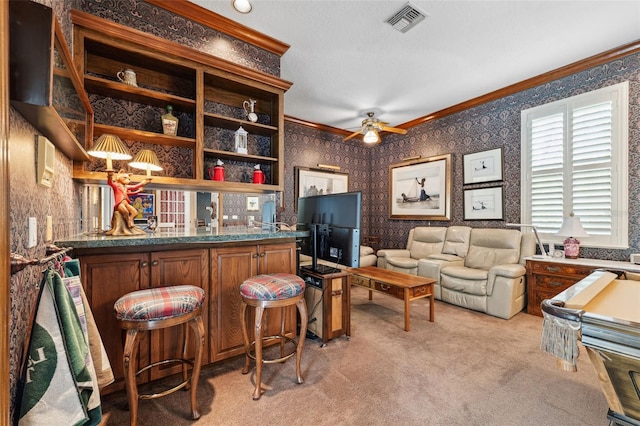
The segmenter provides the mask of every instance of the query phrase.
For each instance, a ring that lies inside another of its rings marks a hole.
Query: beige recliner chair
[[[535,253],[535,240],[530,236],[524,236],[519,230],[474,228],[471,234],[468,251],[464,261],[464,265],[443,267],[440,272],[441,299],[450,303],[486,313],[500,318],[509,319],[525,307],[525,278],[526,270],[522,259]]]
[[[435,253],[441,253],[445,243],[445,238],[447,231],[447,227],[414,227],[409,233],[406,249],[382,249],[377,252],[378,259],[377,266],[379,267],[415,275],[418,275],[418,264],[419,260]]]

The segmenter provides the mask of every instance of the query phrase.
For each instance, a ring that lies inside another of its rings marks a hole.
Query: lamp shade
[[[128,160],[132,158],[124,144],[118,136],[110,134],[102,134],[98,139],[95,144],[87,153],[93,157],[106,159],[107,166],[107,170],[113,170],[112,165],[112,160]]]
[[[142,169],[147,171],[147,176],[150,176],[151,171],[159,171],[163,170],[156,155],[154,151],[147,149],[143,149],[137,153],[133,161],[129,163],[129,166],[138,169]]]
[[[588,235],[584,229],[579,218],[575,217],[572,212],[569,217],[565,217],[562,225],[560,229],[556,235],[566,237],[572,237],[577,238],[588,237]]]
[[[369,129],[365,134],[362,140],[366,143],[375,143],[379,141],[379,136],[377,132],[373,129]]]

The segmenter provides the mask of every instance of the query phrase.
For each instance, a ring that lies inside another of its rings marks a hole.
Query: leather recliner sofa
[[[436,298],[452,304],[479,311],[501,318],[508,319],[523,309],[526,303],[526,295],[524,258],[535,254],[535,239],[533,234],[524,234],[518,230],[482,228],[472,228],[464,226],[453,226],[449,227],[416,227],[410,231],[406,249],[384,249],[378,251],[378,267],[390,269],[435,279],[434,292]]]

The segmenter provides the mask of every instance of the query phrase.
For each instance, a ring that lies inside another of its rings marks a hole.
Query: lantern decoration
[[[248,132],[241,127],[234,133],[235,137],[235,152],[242,154],[248,154],[247,144],[247,138]]]

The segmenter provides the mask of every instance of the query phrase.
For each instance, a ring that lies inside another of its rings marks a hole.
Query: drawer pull
[[[564,285],[564,283],[560,282],[550,281],[549,284],[550,286],[555,287],[559,287]]]
[[[390,286],[385,284],[380,283],[379,286],[380,284],[380,288],[382,291],[386,291],[389,290]]]
[[[336,291],[332,291],[331,296],[333,297],[337,297],[342,295],[342,291],[340,290]]]
[[[562,270],[558,267],[554,267],[548,266],[550,267],[546,267],[547,271],[552,272],[559,272]]]

